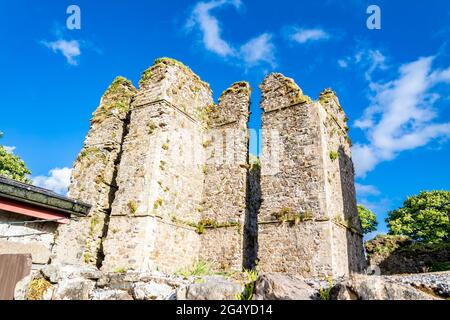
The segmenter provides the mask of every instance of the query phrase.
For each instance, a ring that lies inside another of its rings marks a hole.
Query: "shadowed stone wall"
[[[202,218],[201,222],[205,225],[201,238],[201,259],[213,262],[216,269],[224,270],[241,270],[243,261],[243,228],[245,220],[246,206],[248,158],[248,145],[249,141],[247,124],[249,115],[251,89],[248,83],[239,81],[223,92],[217,105],[211,106],[208,112],[208,129],[205,134],[203,146],[205,150],[205,163],[204,170],[205,178],[203,200],[199,208]]]

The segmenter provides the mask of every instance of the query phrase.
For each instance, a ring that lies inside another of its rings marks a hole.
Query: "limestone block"
[[[101,289],[97,289],[92,292],[92,296],[91,299],[94,300],[133,300],[133,299],[129,293],[125,291],[121,290],[115,290]]]
[[[147,283],[141,282],[135,283],[133,286],[133,295],[136,300],[167,300],[174,296],[175,290],[170,286],[166,284],[158,283],[152,281]]]
[[[75,279],[80,277],[92,280],[97,280],[101,276],[101,272],[96,268],[91,266],[85,265],[81,265],[55,264],[49,264],[42,268],[41,272],[46,279],[55,284],[61,281],[68,279]]]
[[[27,300],[28,292],[30,284],[33,278],[34,277],[30,274],[22,279],[16,284],[14,292],[14,300]]]
[[[255,290],[253,298],[255,300],[315,300],[316,294],[316,290],[315,290],[305,282],[303,278],[294,275],[273,273],[265,274],[259,277],[255,283]]]
[[[0,240],[0,254],[28,254],[28,253],[32,255],[32,262],[35,264],[46,264],[49,262],[50,254],[51,254],[50,249],[46,246],[42,244],[38,243],[20,243],[9,241]]]
[[[341,283],[333,288],[332,294],[332,298],[336,300],[435,300],[440,299],[404,284],[390,282],[378,276],[353,275],[348,281]]]
[[[177,300],[235,300],[237,295],[241,293],[243,289],[242,286],[225,278],[221,276],[207,276],[202,278],[196,283],[191,284],[185,287],[181,288],[177,290]]]
[[[95,282],[81,278],[77,278],[73,279],[66,279],[59,282],[57,286],[53,295],[53,300],[88,300],[95,285]]]

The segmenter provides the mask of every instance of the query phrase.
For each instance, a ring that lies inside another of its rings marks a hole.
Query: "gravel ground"
[[[420,288],[430,289],[440,296],[446,297],[450,297],[450,272],[445,272],[430,273],[418,274],[397,275],[389,276],[384,276],[382,277],[388,281],[398,282],[411,285],[415,287]]]

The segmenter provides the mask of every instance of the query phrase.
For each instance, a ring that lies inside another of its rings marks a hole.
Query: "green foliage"
[[[249,160],[250,168],[249,172],[257,172],[261,170],[261,163],[260,158],[251,154],[250,155]]]
[[[90,263],[91,259],[91,255],[90,252],[85,252],[83,255],[83,259],[86,264]]]
[[[102,101],[100,108],[96,110],[92,119],[92,123],[98,123],[102,121],[107,118],[109,112],[114,109],[122,113],[127,113],[130,109],[130,101],[136,90],[131,82],[127,79],[121,76],[117,76],[108,88],[103,96]]]
[[[240,226],[241,225],[237,222],[233,222],[221,223],[213,219],[207,218],[203,218],[195,225],[197,234],[203,234],[205,229],[207,228],[212,229],[223,228],[236,226]]]
[[[252,300],[255,287],[255,283],[259,276],[259,274],[257,270],[244,270],[245,275],[247,279],[243,292],[239,294],[236,296],[236,300]]]
[[[147,124],[148,132],[149,134],[153,134],[156,129],[158,128],[156,124],[152,122],[150,122]]]
[[[114,269],[113,272],[118,273],[126,273],[127,271],[127,269],[123,267],[121,267]]]
[[[395,251],[405,247],[409,247],[413,242],[409,237],[403,236],[398,236],[379,234],[374,238],[370,240],[365,242],[366,253],[370,256],[374,254],[385,256],[388,256]]]
[[[1,144],[0,147],[0,176],[1,176],[21,182],[27,183],[31,183],[31,181],[28,177],[31,173],[23,160],[18,156],[8,152]],[[0,132],[0,138],[4,135]]]
[[[128,207],[131,213],[134,214],[137,212],[138,206],[135,200],[132,200],[128,202]]]
[[[323,300],[331,300],[331,291],[333,287],[333,281],[332,277],[326,277],[325,281],[326,280],[328,284],[328,286],[329,287],[325,288],[321,286],[319,290],[320,299]]]
[[[371,232],[376,231],[378,224],[376,217],[376,215],[362,205],[358,205],[357,207],[359,216],[360,217],[363,234],[367,234]]]
[[[334,151],[331,151],[329,155],[330,159],[333,161],[337,160],[339,156],[339,153]]]
[[[207,147],[211,146],[213,141],[211,140],[207,140],[203,142],[202,145],[204,148],[209,148]]]
[[[90,223],[89,229],[91,237],[92,236],[94,235],[94,233],[96,227],[100,222],[98,218],[98,217],[93,216],[95,217],[93,217],[91,218]]]
[[[187,279],[188,278],[192,276],[194,277],[198,277],[212,274],[212,265],[210,262],[199,260],[194,263],[191,267],[181,269],[177,272],[175,273]]]
[[[247,94],[251,94],[252,91],[250,86],[248,82],[244,81],[240,81],[233,83],[231,86],[224,91],[222,92],[221,97],[226,94],[231,93],[235,93],[242,92]]]
[[[419,254],[429,254],[441,252],[450,252],[450,242],[432,243],[425,243],[418,242],[414,243],[411,243],[411,244],[407,246],[403,246],[398,249],[397,248],[397,252],[404,253],[411,256],[415,256]]]
[[[155,202],[154,201],[154,205],[153,207],[155,210],[162,206],[163,204],[163,199],[161,198],[157,198]]]
[[[80,160],[94,154],[99,153],[101,152],[99,148],[95,147],[91,147],[87,148],[83,148],[83,149],[80,153],[78,157],[78,160]]]
[[[442,262],[440,263],[436,263],[430,266],[430,272],[437,272],[450,271],[450,262]]]
[[[450,231],[449,214],[450,216],[450,191],[432,191],[428,192],[422,192],[418,195],[410,197],[404,202],[403,207],[388,213],[388,218],[385,220],[389,228],[389,234],[394,235],[403,235],[408,236],[417,241],[428,243],[440,243],[449,239]]]
[[[294,212],[294,210],[290,208],[284,207],[278,212],[273,213],[273,217],[280,222],[285,223],[283,222],[287,222],[292,225],[296,225],[301,222],[312,220],[312,213],[309,212],[301,213]]]

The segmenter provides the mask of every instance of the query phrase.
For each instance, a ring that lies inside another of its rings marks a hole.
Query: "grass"
[[[187,279],[187,278],[192,277],[198,277],[212,274],[212,264],[209,262],[201,260],[199,260],[194,263],[191,267],[180,269],[180,270],[176,272],[176,274],[181,276]]]
[[[136,213],[138,208],[137,204],[135,200],[131,200],[130,202],[129,200],[128,207],[129,209],[132,214],[135,214]]]
[[[279,212],[273,213],[273,217],[277,220],[282,223],[288,222],[292,225],[296,225],[300,223],[305,221],[312,220],[312,213],[308,212],[302,213],[293,212],[295,211],[291,208],[283,207]]]
[[[157,199],[154,203],[154,208],[155,210],[162,206],[163,204],[163,199],[159,198],[157,198]]]
[[[332,277],[326,277],[325,280],[326,280],[328,284],[328,288],[325,288],[321,286],[319,290],[320,299],[323,300],[331,300],[331,291],[333,287],[333,281]]]
[[[243,292],[239,294],[236,296],[236,300],[252,300],[255,287],[255,283],[259,276],[259,274],[257,270],[244,270],[245,275],[247,279]]]

